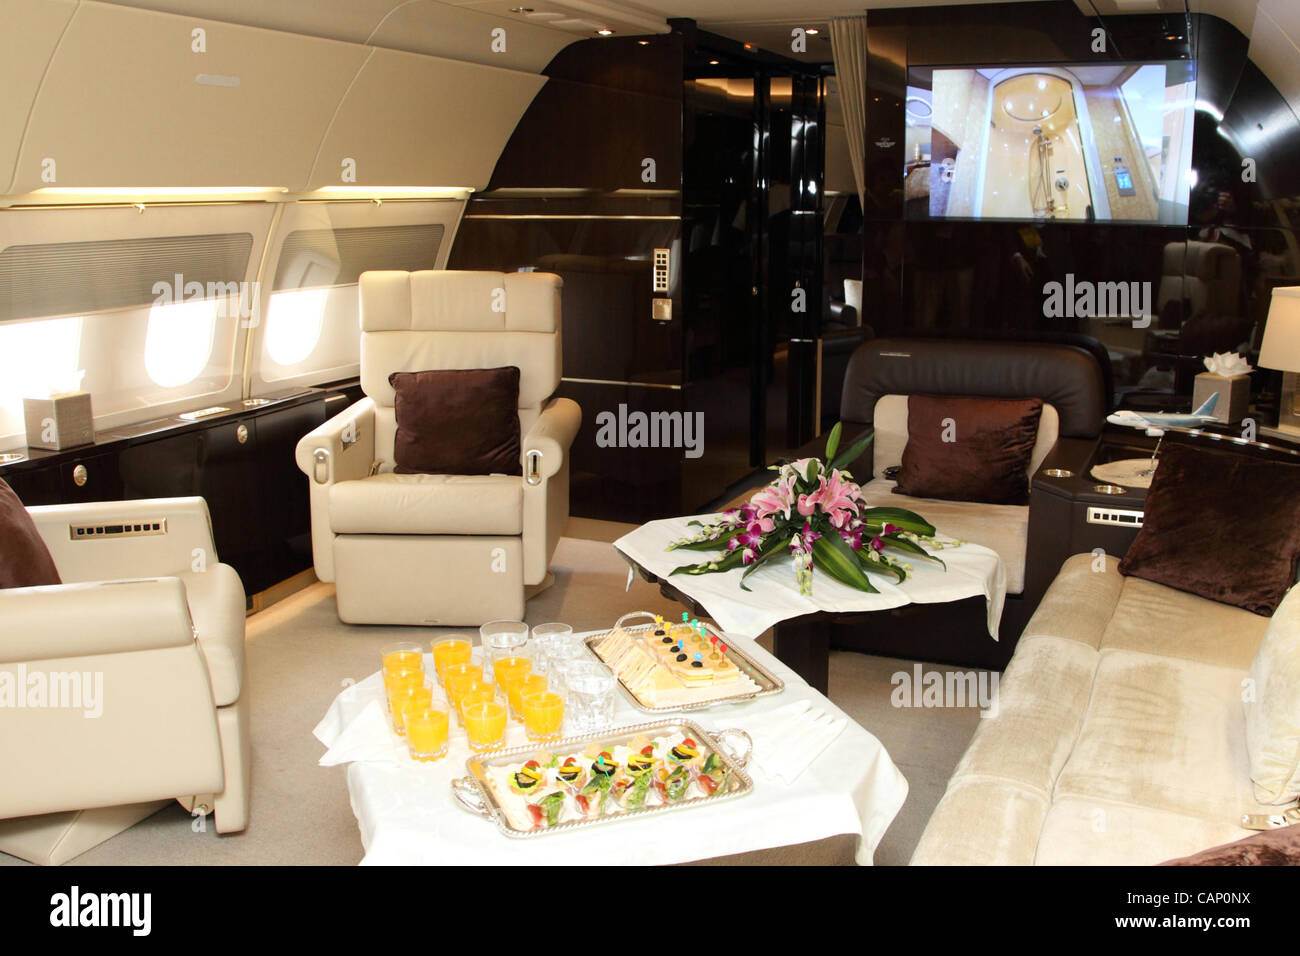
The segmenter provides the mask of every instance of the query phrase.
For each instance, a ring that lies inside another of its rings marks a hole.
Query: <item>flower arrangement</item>
[[[868,577],[868,572],[886,573],[901,583],[912,569],[897,553],[944,563],[926,550],[946,547],[935,538],[935,528],[917,513],[901,508],[869,507],[847,467],[858,459],[872,442],[871,433],[837,456],[842,424],[836,423],[828,438],[824,460],[809,458],[773,466],[778,478],[751,497],[745,506],[723,512],[722,520],[711,524],[690,522],[700,529],[697,534],[671,543],[667,550],[722,551],[720,555],[705,562],[680,566],[672,572],[699,575],[745,567],[739,586],[749,592],[744,580],[764,563],[787,551],[791,554],[801,594],[810,594],[814,567],[844,584],[865,592],[878,593]]]

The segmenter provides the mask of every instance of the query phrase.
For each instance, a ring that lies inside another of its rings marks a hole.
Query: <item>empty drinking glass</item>
[[[520,655],[528,641],[529,631],[528,625],[519,621],[493,621],[482,625],[479,629],[483,656],[483,669],[487,680],[495,680],[493,665],[498,658]]]
[[[575,639],[571,638],[554,647],[548,654],[549,677],[555,690],[561,693],[567,693],[567,672],[573,664],[593,662],[591,656],[582,643]]]
[[[589,733],[604,729],[613,724],[615,684],[615,678],[603,665],[595,662],[567,664],[564,669],[564,679],[567,693],[571,732],[576,734]]]
[[[529,646],[533,649],[534,671],[549,676],[550,670],[549,657],[554,649],[572,640],[573,630],[571,626],[561,623],[545,623],[533,626]]]

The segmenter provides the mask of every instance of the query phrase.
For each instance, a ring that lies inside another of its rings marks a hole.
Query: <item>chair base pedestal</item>
[[[61,812],[16,818],[0,821],[0,851],[40,865],[61,865],[126,830],[169,804],[170,799],[120,806]]]

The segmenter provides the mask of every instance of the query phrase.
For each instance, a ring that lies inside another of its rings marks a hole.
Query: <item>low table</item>
[[[451,779],[465,775],[468,750],[462,733],[453,730],[448,756],[434,764],[415,764],[391,730],[366,759],[350,762],[347,773],[349,793],[366,852],[362,865],[509,865],[594,863],[669,864],[716,859],[779,847],[809,844],[847,834],[856,839],[855,862],[870,866],[875,849],[906,798],[908,784],[879,741],[755,643],[742,638],[728,638],[786,682],[784,692],[746,702],[721,705],[684,715],[708,730],[747,726],[754,718],[803,700],[832,715],[846,717],[847,726],[792,784],[765,773],[756,760],[746,768],[754,782],[754,793],[734,800],[675,813],[668,820],[651,817],[523,840],[507,838],[489,821],[471,815],[457,804],[451,792]],[[383,710],[382,676],[378,672],[340,693],[314,732],[328,747],[373,704]],[[633,707],[619,694],[614,726],[643,723],[656,718]],[[522,728],[511,722],[506,747],[525,744]]]
[[[947,571],[919,557],[908,562],[915,568],[903,584],[894,584],[881,574],[870,577],[879,594],[861,592],[837,582],[826,573],[814,570],[811,597],[799,594],[791,562],[773,560],[754,572],[746,582],[751,592],[740,589],[741,569],[705,575],[670,575],[674,567],[704,561],[707,552],[665,549],[668,543],[696,532],[688,522],[712,523],[719,515],[700,515],[650,521],[613,543],[629,566],[629,583],[634,572],[650,583],[659,583],[661,592],[699,617],[711,617],[727,634],[755,639],[771,627],[775,655],[820,694],[827,694],[831,627],[868,619],[872,614],[912,604],[947,604],[977,597],[984,598],[988,632],[996,639],[1006,591],[1006,570],[1001,558],[991,549],[969,542],[937,552],[947,565]]]

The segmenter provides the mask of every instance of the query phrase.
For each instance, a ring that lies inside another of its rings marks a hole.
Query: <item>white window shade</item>
[[[217,288],[244,281],[254,238],[247,232],[16,245],[0,250],[0,321],[74,315],[152,305],[159,299],[158,283],[182,286],[172,293],[173,300],[193,297],[184,291],[185,287]]]

